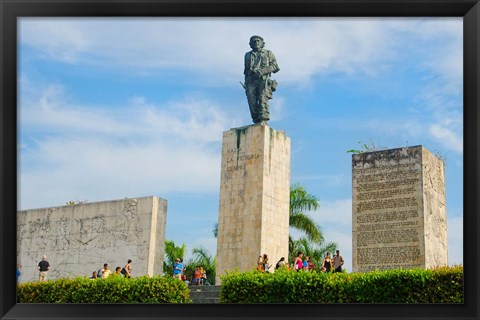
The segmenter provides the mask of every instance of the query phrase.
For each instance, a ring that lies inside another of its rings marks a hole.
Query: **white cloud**
[[[32,19],[20,19],[19,29],[20,41],[37,48],[41,48],[41,52],[45,55],[65,63],[75,63],[93,46],[92,37],[75,23],[75,19],[39,18]]]
[[[319,220],[319,224],[323,226],[324,224],[328,228],[335,226],[349,229],[351,232],[352,218],[352,203],[351,199],[342,199],[333,201],[323,200],[321,203],[320,209],[318,209]]]
[[[463,77],[463,33],[462,24],[458,23],[458,19],[450,19],[445,21],[439,20],[434,20],[421,26],[416,33],[416,37],[425,39],[425,46],[418,46],[416,50],[423,59],[419,59],[419,66],[429,71],[427,78],[429,84],[420,90],[416,97],[420,105],[432,114],[431,122],[427,124],[428,130],[425,134],[445,148],[463,154],[463,117],[462,113]]]
[[[259,34],[266,38],[266,49],[271,49],[277,57],[281,71],[276,76],[283,83],[306,85],[315,74],[325,75],[337,72],[353,75],[379,75],[388,70],[393,58],[401,56],[405,46],[419,30],[427,30],[430,38],[435,39],[446,36],[431,26],[449,24],[449,20],[427,19],[415,24],[408,20],[374,19],[359,18],[355,19],[337,18],[198,18],[90,18],[86,19],[76,18],[22,18],[20,24],[20,43],[33,47],[51,59],[72,63],[94,64],[100,69],[114,67],[124,71],[126,67],[132,72],[152,72],[175,69],[203,73],[203,80],[223,84],[237,85],[237,81],[242,78],[244,53],[249,50],[248,42],[250,35]],[[452,57],[457,57],[458,53],[456,49],[445,54],[437,54],[435,60],[425,57],[430,67],[440,68],[446,72],[458,72],[458,61],[451,65]],[[458,25],[453,24],[452,28],[458,29]],[[459,36],[454,32],[449,37]],[[411,29],[412,23],[417,28]]]
[[[429,137],[449,149],[461,153],[462,125],[447,125],[441,121],[461,111],[463,68],[462,28],[461,19],[451,18],[414,19],[410,18],[381,19],[367,18],[186,18],[65,18],[21,18],[20,39],[21,44],[33,47],[45,58],[71,63],[94,66],[98,72],[110,71],[133,74],[171,74],[173,78],[181,72],[184,76],[183,82],[201,81],[203,85],[238,86],[238,81],[243,79],[243,54],[249,50],[248,39],[252,34],[261,34],[265,39],[267,48],[275,52],[281,71],[275,77],[282,87],[294,86],[311,89],[315,82],[311,79],[317,76],[328,77],[340,74],[356,77],[378,78],[387,76],[404,68],[416,68],[428,74],[429,85],[424,88],[418,88],[417,100],[419,109],[428,109],[433,119],[404,122],[371,121],[365,125],[370,129],[390,135],[400,135],[402,140],[412,140]],[[278,94],[271,103],[273,121],[281,120],[288,114],[284,106],[293,103]],[[52,116],[51,121],[62,121],[66,126],[75,125],[74,117],[66,121]],[[91,118],[89,123],[98,127],[97,119]],[[107,122],[102,125],[106,129],[115,129]],[[136,101],[142,106],[146,102]],[[411,65],[413,58],[416,65]]]
[[[38,142],[38,149],[32,152],[23,152],[19,157],[25,157],[28,162],[34,158],[39,169],[20,168],[20,193],[21,207],[38,207],[40,202],[44,205],[63,205],[59,201],[66,201],[79,198],[94,201],[135,196],[158,195],[168,191],[216,192],[219,176],[220,157],[214,152],[193,146],[189,144],[174,146],[164,142],[141,145],[120,144],[90,139],[60,138]]]
[[[289,112],[286,107],[286,98],[281,96],[278,96],[273,99],[269,104],[270,104],[270,118],[272,122],[278,121],[287,118]]]
[[[446,148],[452,150],[462,153],[463,151],[463,138],[458,132],[454,131],[447,126],[443,126],[439,124],[430,125],[429,132],[434,138],[438,140],[438,142]]]
[[[362,126],[369,129],[373,132],[377,131],[382,133],[382,135],[394,136],[401,140],[402,142],[417,138],[423,134],[424,130],[421,124],[416,120],[397,121],[398,119],[378,119],[374,119],[368,120],[363,124],[356,125],[360,127]],[[393,148],[398,146],[390,146],[392,145],[384,147]],[[376,146],[380,148],[385,146]]]
[[[64,101],[64,93],[60,86],[46,86],[36,98],[25,98],[20,113],[21,127],[20,180],[20,207],[27,208],[43,206],[62,205],[67,201],[76,199],[92,201],[135,196],[154,195],[167,191],[188,191],[217,192],[219,178],[221,138],[222,133],[234,117],[226,114],[220,107],[209,101],[191,98],[169,102],[160,106],[149,104],[141,97],[134,97],[131,104],[115,108],[98,107],[70,105]],[[35,135],[36,131],[45,130],[41,135]]]

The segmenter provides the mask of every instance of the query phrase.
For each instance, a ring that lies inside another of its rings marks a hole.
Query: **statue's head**
[[[251,37],[250,38],[249,44],[252,49],[260,49],[264,47],[265,43],[263,38],[257,35],[255,35]]]

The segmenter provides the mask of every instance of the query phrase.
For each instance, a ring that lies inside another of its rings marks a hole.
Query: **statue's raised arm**
[[[252,119],[254,123],[260,123],[265,124],[270,120],[268,100],[273,98],[272,94],[276,89],[278,83],[270,78],[272,73],[276,73],[280,70],[273,52],[264,48],[265,43],[262,37],[255,35],[250,38],[249,45],[253,49],[245,54],[245,67],[244,71],[245,79],[245,85],[244,85]]]

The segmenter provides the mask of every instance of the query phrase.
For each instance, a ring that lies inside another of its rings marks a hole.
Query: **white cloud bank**
[[[220,76],[216,83],[225,83],[225,79],[237,79],[243,70],[243,54],[250,49],[248,45],[249,37],[254,34],[261,34],[266,39],[266,47],[275,53],[282,72],[277,76],[287,83],[307,83],[314,75],[340,72],[348,74],[367,75],[380,74],[389,68],[392,60],[404,59],[406,51],[411,52],[412,48],[406,49],[408,45],[424,38],[433,39],[461,39],[461,23],[453,19],[421,19],[414,21],[408,19],[322,18],[160,18],[21,18],[20,23],[20,42],[37,50],[43,58],[74,64],[89,64],[122,69],[162,70],[174,69],[197,72]],[[444,54],[415,48],[425,66],[447,76],[458,76],[462,51],[452,49]]]
[[[233,120],[220,107],[206,100],[187,98],[177,101],[166,102],[166,106],[154,106],[141,97],[135,97],[123,106],[116,108],[90,107],[67,104],[65,95],[60,86],[46,86],[36,98],[24,99],[20,115],[22,126],[20,130],[29,135],[23,139],[20,151],[20,208],[28,208],[42,206],[62,205],[69,200],[83,200],[94,201],[135,196],[158,195],[167,191],[198,192],[216,192],[219,180],[220,152],[222,131]],[[38,131],[42,134],[31,138]]]
[[[260,34],[266,39],[266,47],[275,53],[281,69],[275,76],[283,86],[312,87],[315,77],[330,78],[340,74],[360,78],[378,78],[390,74],[394,79],[396,72],[402,69],[414,68],[425,72],[429,85],[418,89],[416,108],[427,109],[432,115],[432,119],[421,119],[420,123],[392,124],[376,128],[380,130],[403,132],[405,141],[427,136],[447,149],[459,153],[463,153],[462,100],[463,62],[462,31],[461,18],[231,18],[21,18],[20,23],[20,45],[35,49],[36,56],[30,59],[43,59],[73,64],[95,67],[97,72],[105,72],[159,75],[172,72],[185,74],[183,81],[193,81],[204,85],[227,86],[238,86],[238,80],[242,80],[243,54],[249,50],[248,39],[252,34]],[[272,113],[276,121],[284,116],[283,105],[293,103],[278,96],[272,103],[272,108],[278,108],[277,112]],[[455,123],[445,123],[453,117],[459,120]]]

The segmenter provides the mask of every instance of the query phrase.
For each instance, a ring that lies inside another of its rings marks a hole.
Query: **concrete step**
[[[195,292],[197,291],[191,291],[190,293],[190,297],[193,298],[217,298],[220,296],[220,292],[208,291],[204,292],[206,291],[200,292],[202,291]]]
[[[207,292],[211,291],[220,292],[221,288],[221,286],[217,285],[203,285],[205,286],[190,285],[189,287],[191,291],[197,291],[199,290],[203,292]]]
[[[201,299],[192,299],[192,303],[197,304],[218,304],[220,300],[219,298],[203,298]]]
[[[190,299],[191,299],[193,303],[219,303],[219,301],[221,286],[191,286],[189,287],[190,291]]]

